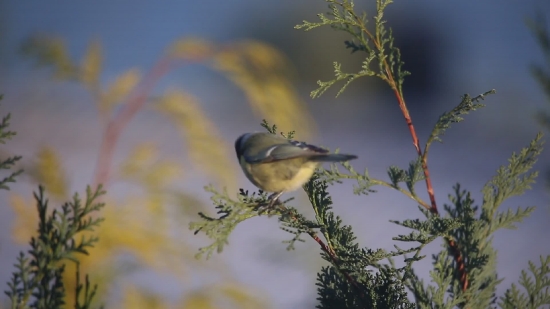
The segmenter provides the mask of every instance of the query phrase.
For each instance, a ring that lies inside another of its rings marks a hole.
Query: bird
[[[320,147],[297,141],[288,139],[282,136],[266,132],[259,133],[244,133],[235,140],[235,151],[243,172],[250,182],[263,191],[273,193],[269,198],[268,208],[272,208],[283,193],[293,191],[303,186],[313,175],[316,169],[324,162],[342,162],[357,159],[356,155],[336,153],[331,153],[327,150]]]

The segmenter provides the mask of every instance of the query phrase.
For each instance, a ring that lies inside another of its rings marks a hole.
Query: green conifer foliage
[[[74,195],[72,201],[62,205],[60,209],[49,210],[44,187],[40,186],[38,193],[34,194],[39,218],[39,223],[37,229],[37,236],[31,238],[28,253],[20,252],[7,290],[3,292],[8,296],[12,309],[38,308],[43,309],[65,308],[64,298],[66,291],[62,281],[64,275],[65,263],[70,262],[78,263],[78,254],[88,254],[88,249],[98,241],[98,237],[81,235],[86,231],[93,231],[104,219],[90,216],[94,212],[99,210],[105,205],[97,200],[105,193],[100,186],[94,192],[88,186],[84,203],[78,194]],[[81,276],[77,266],[76,276],[77,280],[75,309],[89,309],[93,298],[96,292],[97,286],[91,286],[87,274],[84,283],[79,282]],[[16,135],[15,131],[7,131],[11,114],[7,114],[0,124],[0,143],[5,144],[6,140]],[[7,183],[15,183],[15,177],[24,171],[19,170],[0,180],[0,189],[9,190]],[[10,169],[22,156],[13,156],[0,161],[0,169]]]
[[[318,243],[322,258],[330,264],[320,269],[317,275],[318,301],[317,308],[467,308],[539,308],[550,305],[549,278],[549,258],[541,258],[540,267],[530,262],[529,273],[523,271],[520,282],[524,292],[514,284],[500,299],[496,294],[496,287],[502,280],[496,272],[497,253],[492,244],[494,233],[501,229],[515,229],[517,224],[534,211],[534,207],[519,207],[504,211],[499,208],[505,200],[524,193],[534,182],[538,174],[533,167],[542,151],[543,142],[541,133],[517,153],[513,153],[510,158],[481,189],[483,200],[479,202],[474,201],[470,192],[462,184],[456,184],[449,195],[449,202],[438,207],[428,167],[428,154],[434,141],[442,142],[443,133],[455,123],[463,121],[465,115],[485,106],[480,102],[497,91],[491,90],[474,97],[466,94],[454,109],[441,115],[424,145],[420,143],[405,101],[402,85],[409,72],[404,70],[399,49],[395,47],[391,29],[384,19],[384,12],[392,0],[376,0],[376,13],[371,17],[365,13],[357,13],[351,0],[326,0],[330,12],[318,15],[319,22],[305,21],[295,28],[307,31],[326,26],[347,33],[352,39],[344,42],[351,51],[365,53],[363,64],[356,73],[343,72],[339,63],[334,62],[334,79],[318,82],[318,88],[310,93],[313,98],[319,97],[335,84],[342,84],[337,96],[352,82],[362,77],[378,77],[390,87],[407,123],[416,152],[408,167],[389,166],[387,180],[371,178],[367,170],[359,172],[348,162],[325,169],[321,167],[303,188],[315,213],[315,219],[307,218],[291,205],[291,199],[283,201],[283,205],[267,213],[262,207],[267,201],[267,194],[261,191],[250,193],[241,189],[237,199],[231,198],[228,192],[220,192],[211,186],[207,187],[218,212],[213,216],[200,213],[202,220],[191,223],[190,227],[196,233],[201,232],[210,238],[211,244],[200,249],[198,256],[210,257],[214,252],[221,252],[228,243],[228,236],[240,222],[262,215],[278,218],[281,228],[293,236],[285,242],[289,250],[294,250],[296,241],[305,241],[308,237]],[[391,251],[365,247],[358,243],[352,227],[332,212],[332,200],[327,190],[329,186],[344,179],[354,180],[354,194],[365,195],[376,193],[376,187],[387,187],[410,198],[418,207],[422,218],[391,222],[410,229],[410,234],[393,236],[393,240],[404,243]],[[415,262],[426,257],[421,253],[424,247],[438,238],[444,239],[441,250],[432,256],[432,269],[429,274],[430,281],[426,282],[415,271]],[[261,124],[268,132],[291,138],[295,132],[284,134],[265,121]],[[423,200],[416,192],[426,189],[430,201]],[[397,267],[396,259],[402,259],[404,267]]]
[[[11,115],[10,113],[3,117],[0,126],[0,144],[6,144],[7,140],[9,140],[16,135],[16,132],[8,130],[8,127],[10,123]],[[19,156],[12,156],[5,159],[0,159],[0,169],[4,170],[8,170],[12,169],[17,162],[23,157]],[[12,172],[7,176],[0,180],[0,189],[9,190],[8,183],[12,183],[16,182],[15,177],[23,172],[21,169],[14,172]],[[2,99],[3,95],[0,95],[0,102]]]

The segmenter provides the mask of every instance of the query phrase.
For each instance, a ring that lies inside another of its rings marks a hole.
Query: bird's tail
[[[323,162],[340,162],[347,161],[358,158],[358,157],[354,155],[344,154],[321,154],[323,155],[318,155],[311,158],[312,161]]]

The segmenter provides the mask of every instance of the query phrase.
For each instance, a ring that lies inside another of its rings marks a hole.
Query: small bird
[[[235,142],[235,150],[241,167],[245,175],[255,186],[264,191],[274,193],[269,197],[270,201],[268,207],[272,207],[280,196],[284,193],[298,189],[311,178],[316,168],[324,162],[341,162],[356,159],[356,155],[330,153],[325,149],[305,143],[287,139],[281,136],[269,133],[247,133],[240,136]]]

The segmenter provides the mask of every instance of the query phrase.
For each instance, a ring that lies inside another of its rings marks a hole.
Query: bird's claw
[[[268,201],[268,203],[258,205],[259,213],[261,215],[265,213],[270,213],[278,208],[282,209],[280,210],[285,210],[286,208],[283,203],[279,200],[279,198],[282,194],[282,192],[278,192],[273,194],[269,196]]]

